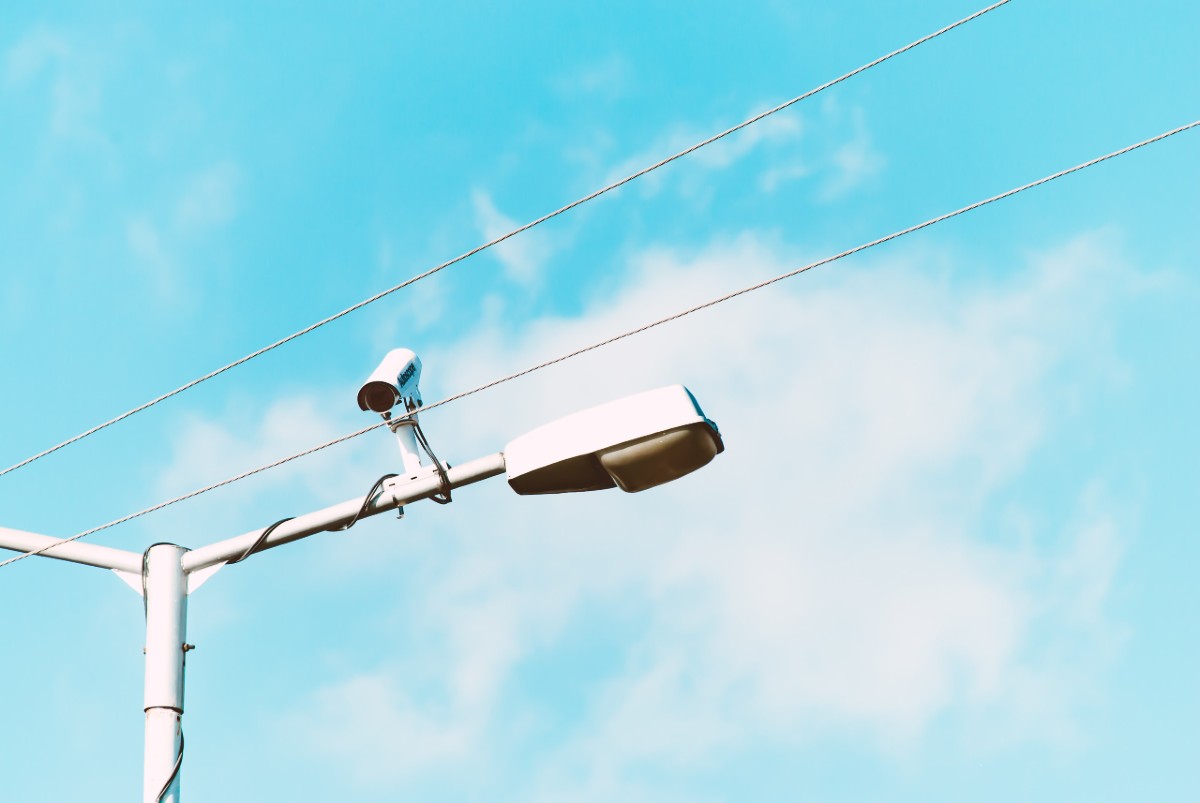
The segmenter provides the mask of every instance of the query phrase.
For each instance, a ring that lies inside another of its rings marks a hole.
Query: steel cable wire
[[[757,283],[742,288],[643,325],[440,400],[412,410],[391,421],[379,422],[289,456],[82,532],[35,550],[17,555],[0,563],[1,567],[157,511],[352,439],[389,424],[457,401],[665,324],[793,277],[817,267],[823,266],[996,202],[1200,126],[1197,120],[1109,153],[895,232]]]
[[[614,190],[736,132],[953,30],[1007,4],[1012,0],[1000,0],[959,20],[806,92],[756,115],[561,207],[380,292],[240,358],[29,457],[0,471],[2,477],[186,391],[396,292]]]

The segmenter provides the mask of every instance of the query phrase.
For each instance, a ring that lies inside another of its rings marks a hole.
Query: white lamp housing
[[[616,400],[560,419],[540,427],[510,442],[504,450],[509,485],[521,495],[600,490],[616,486],[627,492],[637,492],[677,479],[706,465],[725,448],[716,425],[705,416],[692,394],[683,385],[674,385]]]

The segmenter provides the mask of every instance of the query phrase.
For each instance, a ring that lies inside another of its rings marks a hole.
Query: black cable
[[[232,560],[227,561],[225,565],[231,565],[243,561],[258,550],[272,532],[285,522],[293,520],[293,516],[279,520],[268,527],[259,535],[257,540],[240,556]]]
[[[142,570],[141,574],[142,584],[142,592],[144,607],[144,613],[148,616],[148,594],[147,590],[148,564],[149,552],[153,547],[163,545],[178,546],[169,542],[156,542],[147,547],[144,551],[142,557]]]
[[[327,528],[327,531],[335,532],[347,530],[355,524],[366,512],[372,499],[386,481],[397,476],[396,474],[386,474],[378,479],[374,484],[364,500],[362,505],[350,522],[343,526]],[[240,556],[225,563],[231,565],[243,561],[258,550],[272,532],[285,522],[293,520],[292,516],[275,522],[264,530],[250,547]]]
[[[364,499],[361,507],[348,524],[338,527],[330,527],[325,531],[334,532],[338,532],[350,529],[366,513],[373,498],[382,488],[383,484],[388,480],[400,476],[396,474],[385,474],[378,479],[373,485]]]
[[[437,457],[431,448],[427,439],[416,417],[410,419],[417,441],[430,458],[439,476],[441,484],[441,495],[432,495],[428,498],[441,505],[449,504],[452,500],[451,493],[451,487],[446,468]]]
[[[149,552],[151,547],[147,547],[142,556],[142,564],[141,579],[144,611],[144,615],[148,620],[148,589],[147,585],[148,575],[148,562]]]
[[[179,774],[183,758],[184,746],[184,736],[181,724],[180,725],[180,738],[179,751],[174,766],[170,775],[163,787],[156,797],[156,803],[160,803],[171,785]]]

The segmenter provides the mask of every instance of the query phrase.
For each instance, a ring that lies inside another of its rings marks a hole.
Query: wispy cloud
[[[824,177],[818,192],[818,199],[828,202],[841,199],[881,172],[886,164],[884,157],[874,149],[861,109],[854,109],[850,115],[852,131],[850,139],[835,147],[830,156],[830,169]]]
[[[60,35],[42,26],[29,32],[16,43],[7,53],[5,59],[6,78],[9,83],[19,85],[31,80],[44,69],[67,59],[71,51],[64,38]]]
[[[360,675],[320,691],[307,711],[290,714],[278,729],[277,738],[291,742],[300,733],[304,749],[330,758],[349,767],[360,783],[386,785],[398,777],[406,777],[416,772],[447,766],[467,754],[475,742],[476,734],[470,724],[429,711],[402,691],[403,674],[379,672]]]
[[[229,160],[221,160],[183,179],[174,206],[173,213],[161,214],[142,212],[131,215],[126,222],[126,243],[137,267],[145,277],[157,300],[161,302],[179,302],[184,296],[184,289],[188,287],[186,249],[206,237],[211,236],[232,221],[237,216],[241,175],[236,163]]]
[[[579,95],[597,96],[610,100],[616,100],[625,94],[633,80],[634,72],[627,59],[619,54],[613,54],[605,58],[586,65],[570,73],[556,77],[552,84],[561,94],[573,97]]]
[[[775,152],[799,141],[804,132],[804,124],[798,116],[784,113],[764,120],[705,147],[687,157],[687,162],[709,171],[722,171],[741,163],[752,155],[764,151]],[[615,167],[609,170],[604,180],[610,182],[623,178],[674,153],[681,151],[712,135],[718,126],[702,129],[690,124],[678,124],[651,146],[625,159]],[[644,194],[655,195],[668,185],[680,165],[674,165],[666,171],[660,170],[638,180]],[[684,178],[676,178],[684,195],[696,195],[697,189]]]
[[[153,289],[153,294],[161,301],[170,301],[178,295],[177,266],[166,251],[161,233],[156,225],[145,216],[136,216],[127,221],[125,231],[127,245],[148,285]]]
[[[335,416],[332,411],[350,405],[338,405],[325,394],[308,392],[290,395],[265,405],[259,414],[240,408],[227,412],[223,423],[201,417],[184,418],[176,429],[173,440],[173,449],[178,458],[157,476],[158,493],[173,495],[270,461],[284,455],[312,445],[315,440],[329,439],[341,434],[348,422],[345,418]],[[269,479],[273,483],[317,482],[313,472],[328,469],[299,461],[275,472]]]
[[[225,224],[233,219],[237,211],[238,193],[241,177],[237,164],[224,160],[207,167],[189,180],[176,205],[175,222],[179,230],[191,232]]]
[[[37,26],[25,34],[5,55],[5,78],[10,87],[26,87],[45,79],[50,85],[51,109],[49,131],[55,138],[95,144],[107,145],[107,137],[100,127],[98,117],[102,109],[103,91],[102,72],[96,52],[82,50],[63,33],[45,26]]]
[[[685,162],[647,176],[639,181],[643,193],[652,196],[671,186],[683,196],[704,201],[710,192],[699,175],[728,170],[736,166],[747,167],[757,175],[757,183],[762,192],[773,193],[794,182],[813,181],[815,199],[824,203],[840,200],[882,172],[887,160],[874,148],[862,108],[844,109],[829,101],[811,111],[785,110],[707,146],[686,157]],[[710,136],[720,125],[702,127],[678,124],[651,147],[629,157],[607,173],[606,181],[616,180]],[[595,157],[578,161],[596,162]]]
[[[786,743],[849,729],[887,750],[917,748],[931,720],[952,711],[985,729],[1006,727],[1016,738],[1053,741],[1057,727],[1070,731],[1077,674],[1102,671],[1113,630],[1104,613],[1107,584],[1120,558],[1119,517],[1100,493],[1077,524],[1030,539],[985,517],[997,494],[1021,473],[1061,410],[1064,386],[1108,381],[1091,335],[1126,271],[1100,240],[1085,238],[1035,258],[1000,286],[934,281],[893,258],[841,278],[783,287],[593,356],[565,376],[551,371],[490,394],[484,406],[510,415],[484,415],[468,403],[438,416],[431,426],[464,450],[491,450],[524,427],[625,392],[684,378],[724,429],[729,451],[701,474],[644,496],[596,495],[563,500],[521,500],[457,514],[461,532],[490,531],[498,514],[507,522],[505,538],[474,539],[400,602],[424,612],[421,641],[366,676],[386,701],[362,731],[379,734],[378,720],[396,720],[390,745],[415,757],[395,768],[389,779],[435,765],[451,752],[463,763],[501,749],[509,737],[496,716],[503,689],[509,705],[555,705],[523,684],[522,660],[551,650],[570,623],[586,628],[589,607],[620,604],[640,624],[621,647],[626,657],[587,691],[588,706],[573,719],[537,784],[544,789],[614,789],[640,761],[683,767],[715,758],[723,746],[751,741]],[[772,274],[785,264],[779,252],[750,235],[695,252],[647,251],[626,288],[577,319],[546,319],[515,331],[483,330],[445,352],[426,355],[464,387],[663,311],[664,297],[682,303],[731,285],[730,269]],[[296,740],[312,749],[324,733],[341,733],[339,751],[367,786],[384,781],[377,766],[365,771],[356,756],[375,749],[333,701],[364,678],[357,673],[315,692],[287,722]],[[1092,659],[1084,666],[1065,664],[1044,647],[1066,638]],[[433,678],[419,699],[402,694],[406,677],[396,666]]]
[[[525,232],[491,249],[502,265],[506,276],[511,280],[524,285],[532,283],[540,276],[542,268],[552,252],[551,246],[546,234],[540,231]],[[490,240],[502,235],[517,227],[519,223],[499,210],[488,193],[477,189],[472,194],[472,202],[478,228],[485,239]]]

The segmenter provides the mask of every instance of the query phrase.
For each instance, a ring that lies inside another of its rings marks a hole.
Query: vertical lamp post
[[[413,416],[391,425],[400,443],[405,472],[380,484],[373,493],[192,550],[169,543],[152,544],[143,554],[82,542],[61,543],[49,536],[0,527],[0,548],[26,552],[40,551],[40,556],[109,569],[144,597],[146,625],[144,710],[145,718],[143,803],[179,803],[183,751],[184,678],[187,652],[186,627],[188,596],[218,570],[261,551],[323,532],[345,529],[360,519],[382,513],[505,473],[513,490],[522,495],[598,490],[615,487],[632,493],[669,482],[704,466],[723,450],[721,435],[686,388],[676,385],[631,396],[554,421],[508,443],[504,451],[452,467],[444,467],[430,454],[433,465],[424,465],[416,452],[416,443],[425,441]],[[359,394],[360,407],[388,415],[393,404],[404,403],[410,411],[419,405],[420,362],[409,350],[392,351]]]

